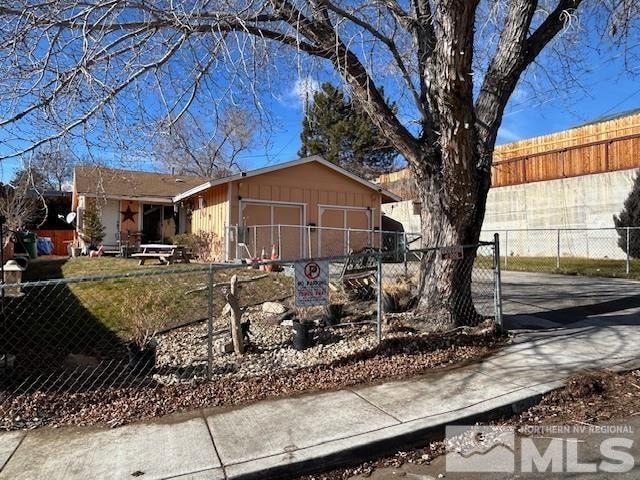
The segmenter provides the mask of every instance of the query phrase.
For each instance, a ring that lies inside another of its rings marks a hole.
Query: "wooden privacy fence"
[[[53,251],[53,255],[66,256],[68,255],[68,249],[67,251],[68,242],[73,241],[74,237],[74,230],[36,230],[36,234],[40,237],[48,237],[52,240],[54,247]]]
[[[494,153],[492,169],[492,186],[496,187],[572,177],[583,175],[636,168],[640,167],[640,113],[634,113],[584,125],[564,131],[498,146]]]
[[[494,153],[492,168],[492,187],[506,186],[621,170],[640,168],[640,113],[634,113],[584,125],[564,131],[497,146]],[[399,171],[381,175],[377,180],[380,185],[406,199],[419,199],[408,168]]]
[[[498,161],[494,161],[492,168],[492,186],[496,187],[578,176],[582,175],[635,168],[640,166],[640,133],[628,135],[545,151],[527,154]]]

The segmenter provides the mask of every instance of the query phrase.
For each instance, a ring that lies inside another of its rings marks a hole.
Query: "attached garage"
[[[263,252],[269,256],[273,248],[284,259],[340,255],[369,246],[379,246],[381,217],[381,204],[398,200],[395,195],[319,157],[314,156],[248,172],[242,172],[227,178],[211,181],[175,197],[174,201],[188,204],[192,217],[193,232],[204,230],[220,234],[225,249],[224,260],[259,256]]]

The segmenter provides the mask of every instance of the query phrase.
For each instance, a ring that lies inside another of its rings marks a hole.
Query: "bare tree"
[[[228,175],[239,168],[238,161],[238,156],[253,145],[255,137],[256,126],[248,111],[238,108],[229,109],[212,127],[206,122],[189,114],[184,115],[178,121],[168,124],[166,129],[162,129],[154,149],[156,157],[165,168],[177,174],[219,178]]]
[[[221,99],[235,103],[240,92],[251,92],[259,105],[264,91],[275,89],[281,76],[320,67],[340,76],[377,127],[408,161],[422,202],[423,238],[427,246],[477,243],[485,211],[493,149],[505,107],[522,76],[546,50],[540,78],[554,87],[553,74],[564,71],[563,79],[575,79],[579,57],[577,41],[599,27],[603,42],[613,33],[613,43],[624,47],[627,38],[637,37],[638,1],[634,0],[354,0],[177,0],[169,3],[134,0],[14,0],[0,5],[0,63],[6,73],[0,87],[3,114],[0,125],[14,156],[71,133],[94,139],[99,128],[116,141],[120,138],[117,125],[158,120],[158,111],[173,124],[196,106],[201,109]],[[453,325],[478,321],[471,298],[471,273],[467,262],[435,261],[427,255],[423,262],[420,308],[440,311]],[[23,125],[27,123],[39,133],[25,146]],[[385,93],[399,107],[394,111],[380,92],[383,85]],[[133,134],[120,140],[120,144],[136,140]]]
[[[34,168],[42,175],[45,188],[58,191],[70,190],[73,177],[73,169],[76,163],[76,160],[70,151],[60,150],[49,149],[38,151],[30,162],[32,168]]]
[[[47,212],[47,208],[45,200],[40,191],[42,183],[42,179],[34,168],[27,168],[17,172],[13,181],[9,184],[0,184],[0,213],[5,219],[5,224],[6,228],[11,231],[19,231],[28,228],[37,228],[46,220]]]

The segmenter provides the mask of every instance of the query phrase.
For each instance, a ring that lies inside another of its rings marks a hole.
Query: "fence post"
[[[559,269],[560,267],[560,229],[557,229],[557,240],[556,259],[556,269]]]
[[[213,265],[210,263],[208,274],[208,305],[207,328],[207,378],[211,381],[212,373],[213,351],[213,279]]]
[[[629,253],[630,245],[630,227],[627,226],[626,229],[626,274],[629,275],[630,273],[630,251]]]
[[[254,258],[257,258],[259,254],[258,255],[257,248],[257,226],[253,226],[254,230]]]
[[[509,230],[505,230],[505,246],[504,257],[505,269],[509,268],[508,267],[508,260],[509,252],[508,245],[508,241],[509,235],[508,237]]]
[[[402,231],[403,237],[403,255],[404,267],[404,271],[405,279],[408,275],[407,254],[408,245],[407,244],[407,238],[406,231]]]
[[[377,340],[379,344],[382,340],[382,297],[383,293],[382,284],[382,254],[379,253],[377,257],[377,309],[376,330]]]
[[[345,253],[345,255],[348,255],[351,250],[350,247],[350,228],[347,228],[347,247]]]
[[[495,283],[494,288],[494,307],[495,319],[499,326],[503,328],[502,307],[501,280],[500,259],[500,254],[499,235],[496,231],[494,235],[494,279]]]
[[[281,259],[282,259],[282,254],[281,247],[282,243],[281,238],[281,224],[278,224],[278,258]]]

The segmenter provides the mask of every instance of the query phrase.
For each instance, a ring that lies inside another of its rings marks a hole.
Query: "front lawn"
[[[501,256],[501,268],[505,270],[530,272],[553,273],[559,274],[619,278],[640,279],[640,260],[632,259],[630,262],[630,272],[627,276],[626,269],[626,264],[625,260],[604,259],[596,259],[573,257],[560,257],[560,267],[557,269],[557,261],[556,257],[530,257],[510,256],[507,258]]]
[[[54,368],[62,364],[70,353],[87,355],[103,359],[122,358],[125,344],[135,335],[137,325],[144,329],[161,330],[176,325],[207,319],[209,303],[206,290],[201,290],[208,283],[208,266],[200,264],[181,264],[168,266],[150,265],[139,267],[136,260],[115,258],[40,259],[31,263],[24,278],[29,281],[57,278],[65,279],[69,282],[49,283],[24,288],[24,297],[6,299],[5,308],[9,322],[9,333],[3,341],[5,351],[15,353],[26,370]],[[292,280],[281,273],[272,273],[267,277],[241,285],[241,305],[250,305],[286,296],[292,293]],[[214,271],[214,283],[226,282],[235,274],[242,279],[265,274],[259,271],[242,267]],[[218,318],[225,303],[221,288],[214,288],[213,312]],[[130,277],[102,280],[99,276],[130,273]],[[136,276],[140,271],[151,275]]]

